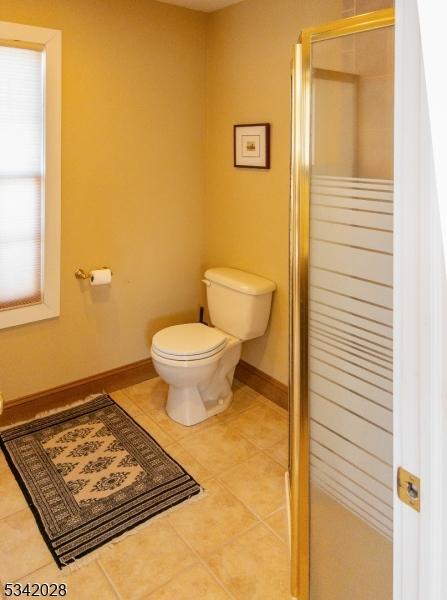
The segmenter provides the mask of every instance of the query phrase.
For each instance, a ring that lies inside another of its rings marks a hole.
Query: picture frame
[[[234,167],[241,168],[270,169],[270,123],[255,123],[253,124],[238,124],[234,125],[233,133],[234,149]]]

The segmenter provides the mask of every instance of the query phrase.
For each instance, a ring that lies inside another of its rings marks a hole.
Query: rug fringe
[[[51,415],[56,414],[83,404],[107,394],[107,392],[103,390],[101,393],[91,394],[85,398],[65,404],[62,406],[52,409],[40,412],[30,419],[19,421],[6,425],[0,426],[0,432],[13,427],[26,424],[31,423],[37,419],[43,418]]]
[[[84,557],[77,559],[66,564],[61,569],[62,573],[75,572],[87,565],[101,558],[102,554],[106,554],[112,550],[114,546],[120,543],[127,538],[137,534],[148,527],[153,523],[167,517],[172,513],[187,505],[201,500],[208,495],[208,492],[201,486],[201,491],[197,494],[161,513],[151,518],[128,531],[125,532],[111,540],[106,544],[96,549]]]

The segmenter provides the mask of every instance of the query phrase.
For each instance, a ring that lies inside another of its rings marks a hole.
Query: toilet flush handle
[[[202,278],[202,282],[208,287],[210,287],[211,284],[209,280],[203,279]]]

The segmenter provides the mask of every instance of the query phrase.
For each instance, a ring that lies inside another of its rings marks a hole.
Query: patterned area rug
[[[57,564],[61,568],[153,517],[199,493],[202,488],[184,469],[161,448],[153,438],[106,394],[80,405],[0,432],[0,445],[13,472],[33,512],[40,530]]]

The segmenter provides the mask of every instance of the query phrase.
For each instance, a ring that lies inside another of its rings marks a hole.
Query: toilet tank
[[[248,340],[262,336],[266,330],[270,314],[273,291],[277,288],[275,283],[257,275],[231,268],[211,268],[206,271],[204,282],[207,286],[207,296],[209,313],[213,326],[242,340]]]

